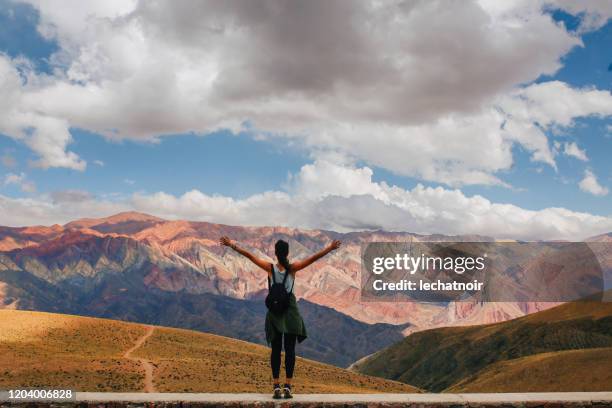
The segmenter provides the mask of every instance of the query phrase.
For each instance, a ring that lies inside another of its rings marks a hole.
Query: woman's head
[[[282,240],[278,240],[275,244],[275,254],[279,262],[284,268],[287,271],[289,271],[290,267],[288,260],[289,249],[289,245],[286,241]]]

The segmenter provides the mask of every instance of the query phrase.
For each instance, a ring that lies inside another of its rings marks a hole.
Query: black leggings
[[[281,350],[284,337],[285,361],[286,378],[290,379],[292,378],[295,365],[295,347],[297,338],[295,334],[281,334],[279,333],[271,344],[272,349],[271,352],[270,361],[273,377],[275,379],[279,378],[281,362]]]

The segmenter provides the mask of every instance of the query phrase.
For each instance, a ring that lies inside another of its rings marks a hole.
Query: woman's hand
[[[222,236],[219,241],[221,245],[230,247],[230,248],[234,249],[236,245],[235,244],[231,239],[226,236]]]
[[[330,251],[333,251],[339,249],[341,245],[341,241],[339,240],[334,240],[328,247]]]
[[[294,273],[310,265],[333,251],[337,249],[341,246],[341,241],[335,240],[328,245],[313,255],[305,259],[297,261],[291,264],[291,271]]]

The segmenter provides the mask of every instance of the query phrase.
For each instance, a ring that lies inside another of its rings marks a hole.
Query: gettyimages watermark
[[[362,245],[361,299],[365,301],[411,301],[434,302],[463,301],[499,302],[564,302],[585,299],[605,300],[604,293],[612,280],[612,243],[602,242],[411,242],[379,242]]]

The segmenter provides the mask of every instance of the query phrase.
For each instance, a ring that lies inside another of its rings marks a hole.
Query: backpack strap
[[[271,268],[272,274],[271,272],[272,278],[272,283],[276,284],[275,275],[275,268],[274,264],[271,263]],[[285,271],[285,275],[282,282],[283,286],[285,286],[286,281],[290,273],[289,271]],[[287,293],[292,293],[295,283],[295,278],[293,279],[291,290]],[[270,289],[271,285],[270,278],[267,279],[268,285],[268,289]]]
[[[286,281],[291,271],[287,270],[285,272],[285,275],[283,279],[283,286],[285,286]],[[289,294],[292,293],[295,283],[295,277],[293,277],[292,286],[289,292],[288,292]]]
[[[270,265],[271,269],[271,278],[273,283],[277,283],[275,281],[275,271],[274,264],[271,263]],[[271,285],[270,278],[269,276],[267,280],[268,284],[268,289],[270,289]]]
[[[293,276],[292,286],[290,291],[288,292],[291,294],[293,290],[295,283],[295,276]]]

